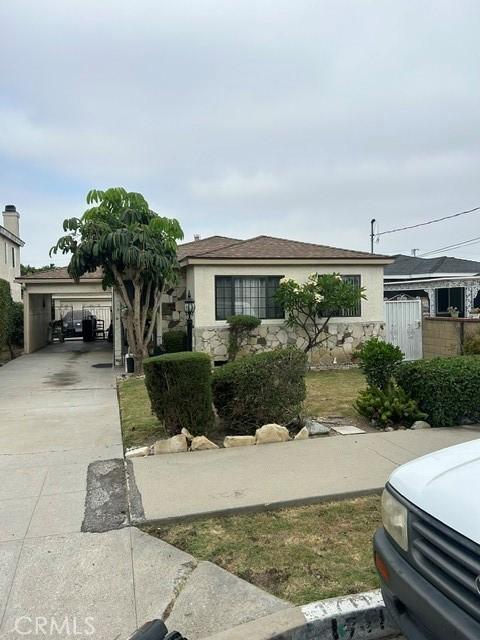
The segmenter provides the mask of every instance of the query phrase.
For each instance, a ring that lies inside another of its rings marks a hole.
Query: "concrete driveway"
[[[60,638],[84,636],[98,640],[125,639],[148,619],[169,617],[194,639],[287,607],[285,603],[207,562],[197,562],[193,557],[128,525],[128,515],[123,512],[99,533],[85,532],[88,510],[95,521],[97,507],[108,512],[112,505],[112,493],[121,493],[125,486],[122,443],[115,382],[111,367],[111,351],[100,344],[87,345],[82,342],[65,342],[22,357],[0,368],[0,637],[20,639],[26,636]],[[223,603],[222,615],[210,602]],[[109,478],[116,484],[109,486],[101,483]]]

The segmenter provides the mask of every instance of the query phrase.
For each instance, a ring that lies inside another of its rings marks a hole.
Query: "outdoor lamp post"
[[[195,302],[191,295],[189,290],[184,304],[185,306],[185,311],[187,318],[187,350],[192,352],[193,348],[193,322],[192,317],[195,311]]]

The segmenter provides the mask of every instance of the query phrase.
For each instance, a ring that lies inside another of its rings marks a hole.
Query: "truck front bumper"
[[[405,636],[410,640],[480,640],[480,623],[446,597],[407,562],[390,541],[383,529],[379,529],[374,536],[374,552],[383,563],[388,571],[388,579],[380,575],[382,593],[387,609]],[[479,594],[479,612],[480,610],[480,592]]]

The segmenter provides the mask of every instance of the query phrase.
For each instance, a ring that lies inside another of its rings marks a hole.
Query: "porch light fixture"
[[[185,312],[187,319],[187,351],[193,351],[193,324],[192,317],[195,311],[195,302],[191,295],[189,290],[184,303]]]

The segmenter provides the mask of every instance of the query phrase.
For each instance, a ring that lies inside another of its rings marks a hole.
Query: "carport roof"
[[[56,268],[39,271],[16,278],[16,280],[20,282],[40,281],[51,281],[62,280],[73,281],[68,272],[68,267],[58,267]],[[80,278],[81,281],[88,280],[102,280],[102,271],[97,269],[95,272],[87,273]]]

